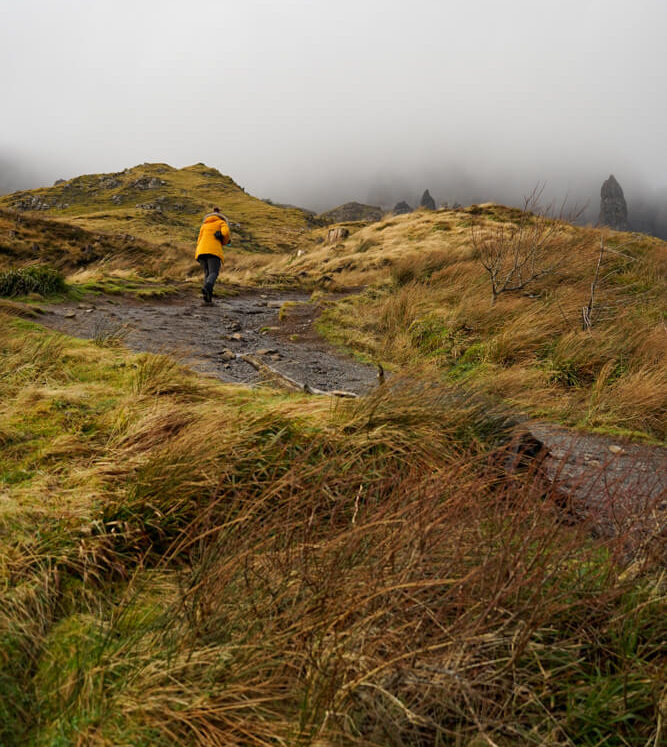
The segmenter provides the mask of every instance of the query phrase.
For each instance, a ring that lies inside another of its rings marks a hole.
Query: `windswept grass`
[[[606,236],[601,278],[596,288],[591,329],[583,329],[582,308],[588,304],[600,246],[600,232],[561,224],[553,236],[560,258],[552,273],[537,278],[525,291],[500,294],[493,306],[490,284],[470,239],[472,226],[490,242],[498,228],[516,219],[514,211],[498,206],[479,206],[477,211],[440,211],[431,215],[405,216],[379,234],[385,242],[367,254],[366,274],[376,282],[359,295],[324,304],[318,327],[328,338],[347,349],[395,367],[420,362],[441,370],[441,376],[501,399],[533,414],[591,428],[617,429],[664,440],[667,409],[667,334],[664,322],[667,268],[667,243],[646,236],[610,233]],[[348,256],[345,250],[329,258],[329,265],[345,266]],[[446,215],[453,231],[434,232],[432,227]],[[350,253],[360,238],[348,240]],[[393,235],[400,227],[404,245]],[[461,229],[467,215],[470,228]],[[379,231],[383,224],[363,231]]]
[[[414,372],[394,379],[363,400],[341,402],[225,386],[199,379],[163,356],[131,356],[118,349],[70,340],[5,317],[0,328],[0,584],[0,743],[9,745],[116,744],[360,745],[513,744],[642,745],[660,742],[664,696],[660,652],[664,631],[662,578],[648,557],[625,568],[622,537],[606,543],[589,537],[586,525],[570,525],[536,470],[506,480],[489,455],[502,446],[511,425],[502,410],[494,411]]]
[[[10,269],[0,273],[0,296],[7,297],[25,296],[34,293],[44,296],[55,295],[65,293],[67,288],[63,276],[57,271],[49,267],[40,265],[30,265],[30,266],[14,269]]]

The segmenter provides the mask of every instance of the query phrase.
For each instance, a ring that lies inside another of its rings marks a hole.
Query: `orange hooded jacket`
[[[225,246],[231,242],[231,233],[226,219],[220,214],[214,212],[205,216],[203,223],[200,229],[196,248],[195,259],[201,254],[211,254],[223,259],[222,243],[215,238],[214,234],[220,229]]]

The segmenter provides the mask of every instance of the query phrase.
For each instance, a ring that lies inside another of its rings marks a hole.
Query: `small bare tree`
[[[600,248],[593,280],[591,284],[591,293],[587,304],[582,307],[582,325],[584,331],[590,330],[592,323],[592,315],[596,289],[599,281],[600,270],[603,258],[605,248],[604,241],[604,237],[601,236],[600,241]]]
[[[563,250],[569,245],[567,221],[572,222],[580,216],[583,209],[573,211],[565,216],[565,201],[555,217],[550,205],[544,210],[539,203],[545,186],[538,185],[524,200],[523,209],[516,221],[497,224],[491,227],[476,224],[471,229],[472,242],[480,261],[491,279],[492,306],[502,293],[519,291],[535,281],[555,271],[568,258]]]
[[[596,297],[596,293],[600,283],[603,287],[606,280],[626,268],[628,262],[637,262],[636,258],[620,250],[631,244],[633,242],[627,242],[618,246],[613,248],[605,244],[605,237],[601,234],[599,252],[591,286],[589,299],[586,305],[582,307],[582,329],[589,332],[593,326],[593,317],[594,307],[597,312],[599,307]],[[609,254],[614,259],[621,256],[625,262],[611,267],[608,272],[601,277],[601,273],[607,262]]]

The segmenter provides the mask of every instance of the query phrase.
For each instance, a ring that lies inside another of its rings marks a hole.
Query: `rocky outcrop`
[[[426,189],[421,198],[420,203],[420,207],[424,209],[431,210],[435,210],[436,207],[435,202],[428,189]]]
[[[349,235],[349,230],[346,228],[338,226],[329,229],[327,234],[326,243],[329,244],[337,243],[346,239]]]
[[[99,187],[106,189],[114,189],[122,185],[122,181],[112,176],[106,176],[106,175],[99,178]]]
[[[598,223],[613,229],[623,231],[629,230],[628,214],[627,207],[622,188],[613,175],[610,175],[608,179],[602,184],[601,191],[600,213]]]
[[[16,201],[13,206],[16,210],[25,211],[43,211],[51,209],[51,205],[47,202],[34,195],[28,195]]]
[[[177,201],[166,196],[162,196],[157,198],[152,202],[136,204],[136,208],[146,210],[151,210],[161,212],[167,210],[179,212],[187,212],[185,211],[195,212],[197,209],[186,201]],[[121,204],[119,199],[117,203],[112,197],[112,201],[116,204]]]
[[[167,185],[165,181],[156,177],[150,178],[146,176],[139,178],[133,182],[131,186],[137,189],[143,190],[159,188],[161,186]]]
[[[376,222],[382,219],[384,213],[381,207],[367,205],[356,202],[348,202],[322,214],[318,217],[331,223],[336,223],[354,221],[363,221]]]
[[[413,208],[405,201],[400,201],[394,206],[393,213],[396,215],[405,214],[413,212]]]

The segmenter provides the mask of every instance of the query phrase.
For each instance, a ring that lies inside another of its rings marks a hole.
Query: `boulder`
[[[627,207],[622,188],[613,175],[610,175],[608,179],[602,184],[601,193],[600,212],[598,222],[601,225],[606,226],[615,230],[625,231],[629,230],[628,214]]]
[[[429,210],[435,210],[436,207],[435,202],[430,193],[428,189],[426,189],[421,198],[420,203],[420,207]]]
[[[118,179],[111,176],[101,176],[98,183],[100,187],[106,189],[114,189],[121,186],[122,182]]]
[[[346,239],[349,235],[349,229],[342,227],[333,227],[328,230],[327,236],[326,243],[331,244],[337,243]]]

